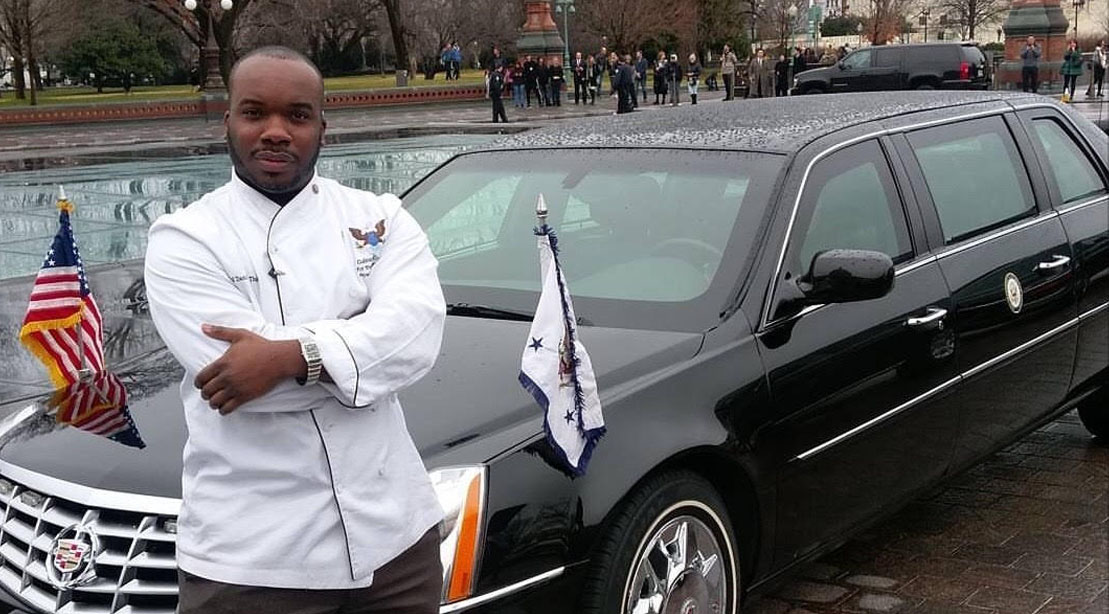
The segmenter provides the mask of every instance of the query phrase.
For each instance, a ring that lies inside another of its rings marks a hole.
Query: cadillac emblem
[[[100,551],[99,539],[89,526],[81,524],[75,524],[62,529],[53,540],[49,552],[49,559],[46,566],[49,579],[58,589],[69,589],[86,584],[95,579],[95,559]]]
[[[1016,275],[1010,272],[1005,275],[1004,282],[1004,292],[1010,311],[1014,314],[1019,314],[1023,305],[1023,290],[1020,282]]]

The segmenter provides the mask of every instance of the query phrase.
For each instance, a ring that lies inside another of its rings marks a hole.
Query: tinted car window
[[[859,69],[868,68],[870,65],[870,58],[871,54],[870,50],[860,50],[849,55],[843,60],[848,69]]]
[[[720,303],[735,286],[737,269],[744,266],[749,246],[734,239],[737,227],[756,229],[764,213],[771,188],[781,168],[782,156],[716,151],[604,150],[549,150],[482,152],[458,156],[404,195],[405,205],[426,230],[431,249],[439,261],[439,276],[449,302],[463,302],[529,312],[534,309],[540,284],[534,229],[536,200],[541,194],[550,211],[548,222],[557,232],[562,264],[580,315],[595,324],[680,330],[703,328],[705,322],[696,320],[696,313],[719,315]],[[753,219],[743,222],[746,210]]]
[[[883,48],[874,50],[874,60],[873,65],[876,67],[897,67],[900,65],[901,53],[899,49],[889,48]]]
[[[989,117],[914,132],[909,135],[909,140],[921,168],[939,217],[945,240],[950,243],[1005,224],[1021,217],[1034,214],[1035,206],[1028,177],[1020,155],[1002,117]]]
[[[896,263],[911,258],[912,248],[903,208],[885,157],[879,145],[872,140],[838,151],[815,165],[802,201],[802,218],[798,227],[790,272],[794,274],[804,274],[816,253],[830,249],[863,249],[887,253]]]
[[[958,47],[951,45],[930,45],[932,46],[910,47],[907,54],[907,64],[913,67],[933,66],[938,64],[949,63],[956,63],[960,61]]]
[[[1066,203],[1104,192],[1106,186],[1086,156],[1065,130],[1055,121],[1048,119],[1040,119],[1033,122],[1033,134],[1039,141],[1046,158],[1050,179],[1054,181],[1058,189],[1062,202]]]

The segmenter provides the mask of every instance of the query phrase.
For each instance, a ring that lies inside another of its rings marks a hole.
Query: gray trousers
[[[442,588],[442,574],[439,553],[439,530],[435,526],[412,547],[374,572],[373,586],[367,588],[344,590],[313,590],[269,588],[226,584],[198,577],[179,570],[179,597],[177,614],[438,614]]]

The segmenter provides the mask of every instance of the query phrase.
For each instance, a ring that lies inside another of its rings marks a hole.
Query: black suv
[[[986,59],[975,43],[934,43],[867,47],[853,52],[833,66],[803,72],[795,77],[792,94],[806,94],[910,89],[986,89],[989,82]]]

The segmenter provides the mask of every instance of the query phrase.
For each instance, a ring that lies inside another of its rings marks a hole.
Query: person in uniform
[[[183,454],[182,502],[176,537],[180,614],[437,613],[442,589],[439,526],[444,514],[424,465],[407,429],[397,393],[428,373],[439,351],[445,317],[444,299],[426,235],[396,197],[348,188],[315,173],[325,129],[322,75],[307,57],[284,47],[262,47],[243,56],[231,70],[225,128],[233,169],[229,182],[181,210],[159,218],[150,228],[144,275],[151,316],[160,336],[186,372],[180,388],[188,432]]]
[[[505,86],[504,66],[497,66],[490,74],[489,79],[489,95],[492,105],[493,123],[500,121],[504,123],[508,122],[502,97]]]

